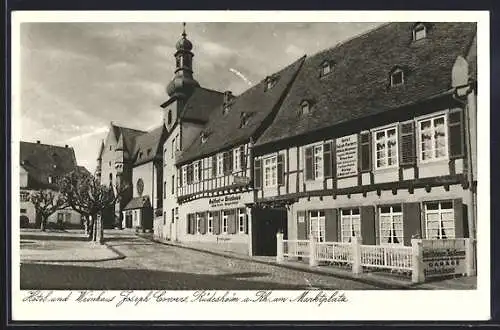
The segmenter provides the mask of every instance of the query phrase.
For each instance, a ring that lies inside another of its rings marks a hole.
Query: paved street
[[[129,233],[118,231],[107,231],[106,235],[109,245],[126,256],[126,259],[96,262],[72,262],[22,263],[21,268],[21,289],[106,289],[110,290],[131,289],[139,290],[144,289],[192,290],[199,289],[238,289],[242,290],[273,289],[304,289],[308,288],[349,290],[364,289],[377,289],[377,287],[351,280],[287,269],[280,267],[253,262],[233,259],[152,242]]]

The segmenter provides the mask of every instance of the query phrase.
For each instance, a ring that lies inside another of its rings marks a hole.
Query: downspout
[[[459,102],[464,106],[465,123],[465,138],[467,149],[467,160],[468,164],[467,169],[467,175],[468,189],[470,193],[470,197],[472,205],[472,214],[474,218],[471,223],[474,227],[469,230],[472,234],[471,238],[476,239],[476,234],[477,204],[475,196],[475,190],[473,174],[472,149],[471,132],[470,115],[470,111],[476,111],[476,107],[474,103],[473,109],[471,109],[468,101],[462,98],[466,98],[474,91],[473,82],[469,80],[469,83],[465,85],[455,87],[452,95],[453,99]],[[461,98],[458,94],[458,89],[468,87],[463,96]]]

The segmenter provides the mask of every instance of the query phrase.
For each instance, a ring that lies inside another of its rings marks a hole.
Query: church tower
[[[192,43],[187,39],[187,35],[185,29],[185,23],[183,23],[183,31],[181,39],[176,44],[177,51],[174,55],[176,60],[176,67],[174,77],[167,87],[167,92],[170,97],[173,98],[184,100],[188,98],[196,87],[199,87],[199,83],[193,78],[192,60],[194,55],[191,51],[193,47]]]

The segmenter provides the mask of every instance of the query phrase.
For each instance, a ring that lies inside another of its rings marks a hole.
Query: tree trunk
[[[94,236],[95,218],[95,214],[91,214],[89,217],[89,221],[88,236],[89,241],[93,241],[94,240]]]
[[[47,219],[45,216],[41,216],[40,228],[42,232],[46,231],[46,227]]]
[[[98,237],[97,241],[101,244],[104,244],[104,235],[103,218],[101,214],[99,217],[98,215]]]

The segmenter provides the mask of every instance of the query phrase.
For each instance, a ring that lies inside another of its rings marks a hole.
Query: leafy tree
[[[63,209],[68,206],[66,205],[65,200],[61,194],[53,190],[47,189],[43,189],[32,192],[28,198],[34,206],[37,214],[39,216],[41,221],[40,226],[41,231],[45,231],[47,225],[47,221],[50,215],[51,215],[57,211]]]
[[[100,184],[99,180],[91,174],[78,171],[74,171],[65,176],[61,181],[60,188],[63,198],[67,205],[85,217],[89,221],[87,233],[90,241],[97,241],[102,244],[104,241],[103,212],[108,209],[114,207],[115,203],[120,199],[127,187],[123,185],[107,186]]]

